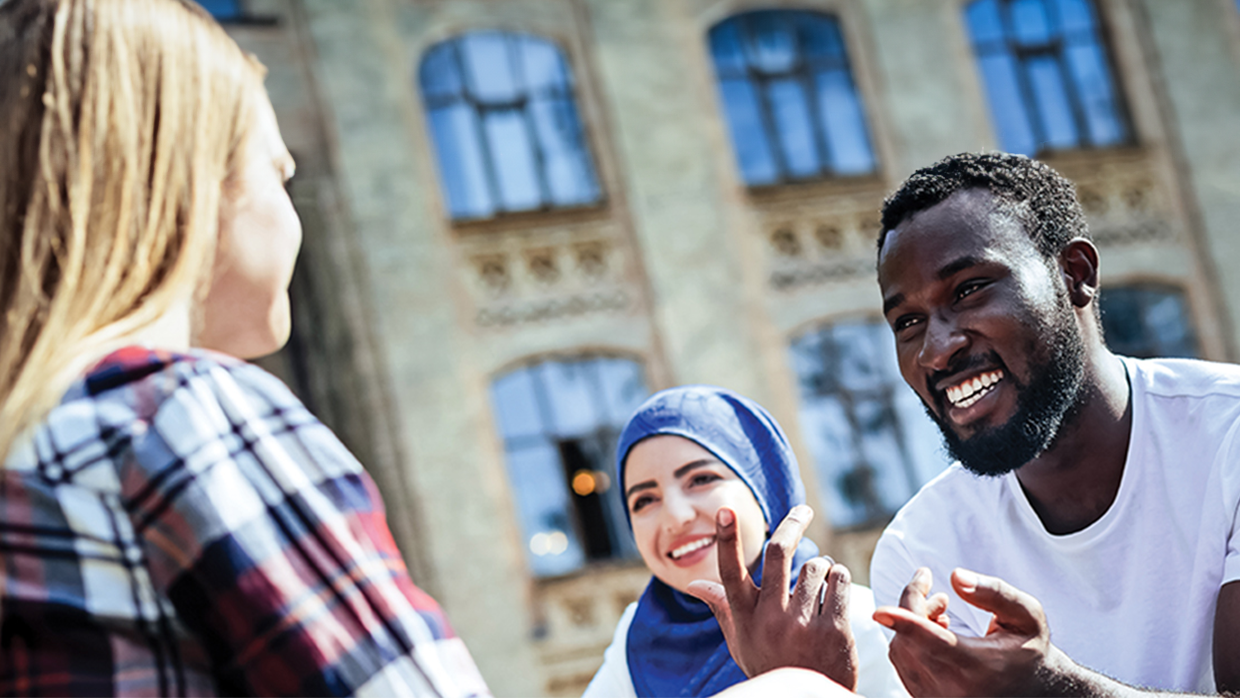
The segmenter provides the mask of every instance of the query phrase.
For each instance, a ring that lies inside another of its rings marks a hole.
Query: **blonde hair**
[[[101,354],[122,344],[126,336],[156,321],[177,304],[200,294],[212,267],[222,184],[240,166],[239,157],[259,99],[263,99],[261,66],[239,48],[203,9],[188,0],[9,0],[0,7],[0,75],[16,77],[0,80],[0,293],[0,456],[4,456],[22,431],[45,416],[71,382]]]

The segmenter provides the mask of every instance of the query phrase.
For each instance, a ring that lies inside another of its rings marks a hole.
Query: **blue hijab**
[[[806,501],[796,459],[784,433],[771,415],[755,402],[728,390],[711,386],[686,386],[664,390],[648,398],[631,417],[620,436],[617,451],[618,482],[624,483],[625,461],[634,444],[654,435],[676,435],[695,441],[734,471],[753,493],[771,530],[775,529],[792,507]],[[627,661],[637,696],[705,696],[714,694],[747,678],[731,657],[719,625],[706,603],[672,588],[654,576],[641,597],[627,639]],[[794,573],[819,552],[813,543],[803,538],[792,561]],[[762,558],[753,577],[760,584]]]

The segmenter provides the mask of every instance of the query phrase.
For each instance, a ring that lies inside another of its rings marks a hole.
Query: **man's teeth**
[[[697,540],[679,547],[670,552],[669,555],[672,559],[678,559],[690,553],[714,543],[716,539],[712,536],[703,538]]]
[[[947,388],[946,393],[948,399],[955,408],[966,408],[975,403],[991,391],[993,385],[997,383],[1005,376],[1001,370],[995,370],[975,377],[956,386]]]

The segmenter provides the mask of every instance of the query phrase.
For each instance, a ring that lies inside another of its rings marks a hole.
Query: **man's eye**
[[[979,281],[972,281],[961,285],[957,290],[957,299],[962,299],[970,295],[984,287],[986,283]]]
[[[915,325],[919,322],[919,318],[908,316],[904,316],[899,318],[892,324],[892,328],[895,333],[899,333]]]

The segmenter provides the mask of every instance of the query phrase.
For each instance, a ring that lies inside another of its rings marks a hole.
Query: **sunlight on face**
[[[293,174],[293,162],[280,135],[272,107],[264,95],[255,114],[255,122],[243,153],[240,173],[225,185],[220,207],[219,236],[210,286],[201,306],[201,325],[194,344],[250,359],[277,351],[288,340],[291,324],[288,289],[301,240],[301,225],[284,185]]]
[[[628,453],[625,470],[625,496],[639,553],[653,574],[671,587],[684,592],[690,582],[697,579],[719,581],[715,539],[715,514],[722,506],[735,510],[746,564],[752,569],[762,549],[767,530],[765,518],[751,490],[732,470],[699,444],[680,436],[658,435],[639,442]]]

